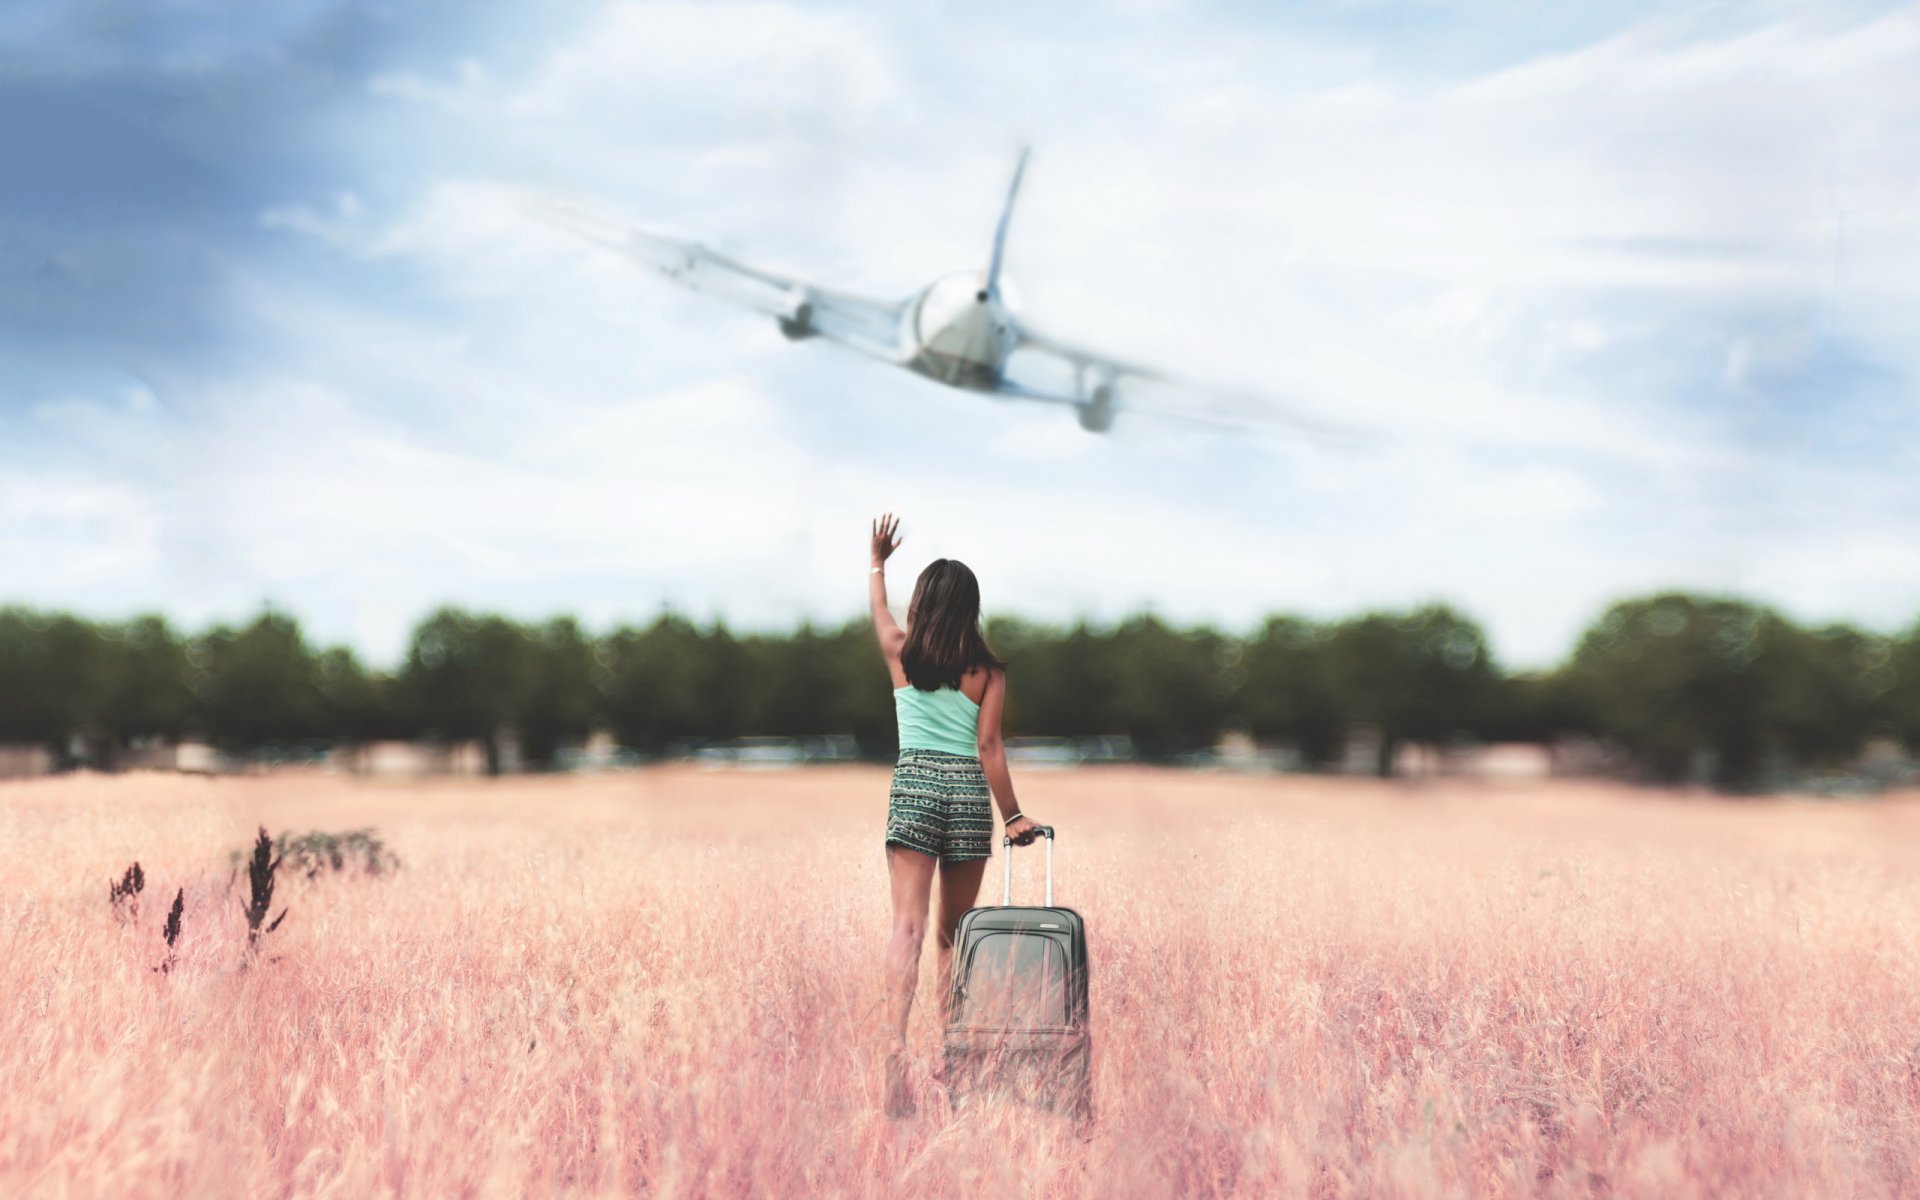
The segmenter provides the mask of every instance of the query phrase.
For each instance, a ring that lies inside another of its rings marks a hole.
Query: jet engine
[[[1082,428],[1090,432],[1101,433],[1110,429],[1115,419],[1115,410],[1113,388],[1110,383],[1102,383],[1093,388],[1090,399],[1077,406],[1077,416]]]
[[[803,302],[795,310],[791,317],[784,316],[777,318],[780,331],[789,341],[797,341],[816,336],[818,331],[812,325],[813,309],[811,303]]]

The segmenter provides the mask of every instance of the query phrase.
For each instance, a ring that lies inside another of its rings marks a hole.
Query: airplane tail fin
[[[997,297],[999,279],[1003,263],[1005,244],[1012,211],[1017,197],[1030,149],[1023,147],[1020,154],[1005,203],[996,228],[991,259],[983,290],[989,295]]]

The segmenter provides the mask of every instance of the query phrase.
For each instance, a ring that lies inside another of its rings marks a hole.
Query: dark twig
[[[253,949],[262,931],[261,927],[270,909],[275,883],[275,873],[282,859],[274,856],[272,841],[262,825],[259,829],[249,866],[251,898],[246,910],[248,925],[248,949]],[[277,927],[286,914],[285,909],[266,931],[270,932]]]
[[[110,882],[109,898],[116,918],[122,922],[137,921],[139,912],[139,895],[144,886],[144,874],[140,864],[136,861],[128,868],[119,882]]]

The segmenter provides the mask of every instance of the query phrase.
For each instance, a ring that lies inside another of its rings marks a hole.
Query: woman
[[[905,1065],[906,1034],[937,865],[940,884],[937,979],[949,977],[954,933],[961,916],[973,906],[991,850],[993,821],[988,792],[1000,808],[1007,834],[1018,846],[1032,842],[1039,826],[1017,806],[999,731],[1005,692],[1005,664],[991,653],[981,632],[979,588],[973,572],[957,560],[938,559],[921,571],[911,599],[905,631],[895,622],[886,600],[884,564],[899,544],[898,519],[888,514],[871,524],[870,598],[875,629],[894,687],[900,749],[889,798],[886,844],[894,916],[885,962],[888,1020],[893,1039],[886,1065],[886,1111],[895,1118],[912,1115],[914,1103]]]

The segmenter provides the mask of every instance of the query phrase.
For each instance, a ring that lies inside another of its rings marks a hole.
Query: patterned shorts
[[[978,758],[935,750],[910,748],[901,750],[892,779],[885,844],[900,846],[954,863],[991,857],[993,824],[990,789]]]

